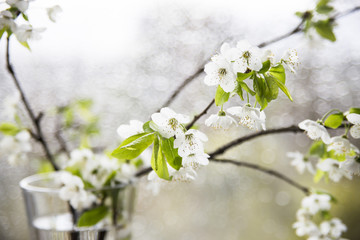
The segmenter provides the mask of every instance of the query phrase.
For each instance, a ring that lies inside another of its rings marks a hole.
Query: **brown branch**
[[[140,177],[149,173],[153,170],[152,169],[151,167],[146,167],[148,168],[144,168],[138,171],[135,175],[135,177]]]
[[[32,123],[33,124],[35,129],[35,134],[33,131],[32,135],[34,139],[40,143],[45,153],[46,158],[49,160],[55,170],[59,170],[54,160],[53,156],[50,152],[49,148],[46,141],[41,128],[40,122],[42,118],[42,113],[40,113],[36,118],[34,112],[31,107],[19,82],[16,76],[13,68],[10,62],[10,55],[9,51],[10,45],[10,36],[7,37],[6,58],[6,66],[8,71],[12,77],[14,83],[16,87],[19,92],[23,103]]]
[[[264,131],[257,132],[243,137],[238,138],[230,142],[211,153],[209,153],[210,157],[212,158],[223,153],[231,148],[239,145],[245,142],[261,136],[272,134],[275,134],[287,132],[291,132],[295,133],[305,131],[294,125],[292,126],[283,128],[271,129]]]
[[[198,119],[199,119],[204,115],[205,115],[210,108],[215,102],[215,99],[213,99],[203,111],[199,114],[194,116],[194,118],[186,127],[186,129],[190,129],[195,123]]]
[[[209,160],[213,162],[224,163],[232,164],[241,167],[245,167],[253,169],[270,175],[278,178],[282,180],[296,188],[300,190],[305,194],[307,195],[310,193],[310,189],[298,183],[286,176],[281,173],[274,170],[263,167],[256,164],[250,163],[249,162],[237,161],[226,159],[218,159],[210,158]]]

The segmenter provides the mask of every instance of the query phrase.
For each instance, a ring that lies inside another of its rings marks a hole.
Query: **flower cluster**
[[[315,176],[315,181],[319,180],[324,176],[330,178],[332,181],[337,182],[343,177],[351,179],[354,174],[360,174],[359,149],[350,142],[347,136],[348,131],[353,138],[359,138],[358,131],[360,120],[360,114],[356,113],[338,113],[328,116],[325,122],[319,121],[305,120],[299,124],[299,128],[305,131],[310,138],[315,141],[310,150],[307,156],[305,156],[300,153],[289,153],[288,156],[294,159],[292,163],[300,173],[303,173],[306,167],[310,173],[314,173],[313,168],[309,160],[309,156],[313,156],[319,159],[317,165],[316,163],[317,172]],[[345,119],[353,126],[346,125],[346,131],[344,135],[331,137],[325,127],[338,128]]]
[[[97,199],[89,193],[86,193],[85,189],[101,189],[102,187],[111,186],[123,183],[127,183],[131,181],[136,171],[136,165],[129,163],[120,163],[117,159],[111,158],[103,154],[95,154],[89,149],[75,149],[70,154],[70,158],[64,168],[65,173],[62,178],[62,182],[63,186],[60,192],[60,196],[63,200],[70,201],[71,204],[75,209],[88,207]]]
[[[292,100],[290,94],[285,85],[285,72],[284,65],[294,72],[298,65],[299,61],[296,51],[292,49],[286,52],[281,60],[275,63],[274,54],[269,50],[263,50],[255,46],[250,45],[245,39],[238,42],[235,48],[231,48],[228,43],[224,43],[220,49],[220,53],[212,57],[210,63],[206,64],[204,69],[206,74],[204,81],[206,85],[213,86],[218,86],[215,98],[215,102],[217,106],[221,106],[221,110],[216,114],[211,115],[205,122],[206,125],[217,129],[221,128],[228,129],[233,125],[237,125],[235,119],[227,115],[227,113],[239,118],[239,124],[253,130],[265,130],[265,115],[262,110],[266,107],[268,103],[277,98],[280,89]],[[237,95],[244,101],[244,91],[246,92],[247,98],[247,103],[243,106],[232,107],[223,112],[223,105],[228,101],[230,97]],[[250,96],[255,96],[255,103],[253,108],[250,103]],[[251,83],[246,82],[250,78],[252,81],[252,90]],[[261,108],[256,107],[257,102]]]
[[[0,38],[2,37],[3,33],[7,33],[9,38],[13,33],[20,43],[29,49],[27,42],[30,39],[40,39],[40,33],[44,31],[44,28],[35,28],[29,23],[29,19],[27,15],[27,11],[29,7],[30,1],[24,0],[6,0],[6,5],[5,9],[0,12]],[[56,5],[56,6],[47,9],[48,16],[51,21],[55,22],[58,14],[61,10],[60,6]],[[22,22],[26,22],[26,24],[19,24]]]
[[[342,223],[340,219],[336,218],[331,218],[329,211],[331,207],[331,197],[326,194],[318,194],[314,193],[306,197],[302,200],[301,207],[297,212],[297,220],[292,226],[296,229],[296,234],[300,237],[306,236],[308,240],[319,240],[323,239],[330,240],[340,240],[342,233],[346,231],[347,227]],[[321,220],[318,224],[315,222],[316,216]]]

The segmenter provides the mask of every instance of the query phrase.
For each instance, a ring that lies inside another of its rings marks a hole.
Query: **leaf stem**
[[[331,113],[335,112],[342,113],[342,111],[338,109],[332,109],[330,110],[322,117],[321,122],[324,123],[326,119]]]

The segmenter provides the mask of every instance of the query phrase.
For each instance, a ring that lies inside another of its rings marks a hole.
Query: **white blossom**
[[[346,225],[343,224],[341,220],[337,218],[334,218],[329,221],[322,222],[320,225],[320,230],[323,235],[327,235],[333,238],[339,238],[343,232],[345,232],[347,229]]]
[[[121,165],[120,170],[121,171],[118,171],[116,176],[115,179],[123,183],[128,183],[133,179],[135,174],[137,170],[135,166],[132,164],[125,163]]]
[[[64,172],[61,173],[60,177],[60,181],[63,185],[60,190],[59,195],[60,198],[65,201],[70,201],[70,204],[76,209],[81,209],[89,207],[96,199],[96,197],[92,194],[84,190],[84,184],[82,180],[77,176],[76,176],[64,171]]]
[[[346,158],[348,159],[340,163],[340,168],[343,169],[351,174],[355,175],[359,175],[360,177],[360,162],[359,157],[354,157],[356,158],[350,157],[352,158]]]
[[[81,169],[85,168],[86,164],[92,160],[93,160],[94,156],[93,152],[89,149],[74,149],[70,154],[70,160],[67,165],[68,166],[76,167],[77,168]]]
[[[327,147],[328,152],[329,151],[334,150],[336,155],[351,155],[355,152],[359,152],[359,150],[353,145],[349,142],[349,140],[341,136],[336,136],[331,138],[330,143]]]
[[[296,230],[296,235],[300,237],[308,235],[316,235],[320,233],[319,229],[316,224],[309,220],[304,220],[306,221],[298,221],[293,224],[293,228],[297,229]]]
[[[225,112],[221,111],[217,114],[213,114],[208,118],[206,119],[205,124],[206,126],[211,127],[215,129],[228,129],[233,125],[235,125],[236,127],[237,123],[236,120],[226,114]]]
[[[264,62],[268,60],[270,61],[270,65],[273,65],[275,62],[275,56],[273,52],[269,49],[265,50],[263,54],[262,59],[261,61]]]
[[[352,179],[352,177],[348,172],[341,168],[339,168],[340,162],[334,159],[329,158],[322,161],[317,164],[317,168],[324,172],[327,172],[329,176],[329,178],[335,182],[339,182],[340,180],[343,176],[349,179]]]
[[[330,209],[332,207],[331,206],[330,202],[331,198],[329,195],[325,194],[311,194],[311,195],[306,197],[303,199],[301,204],[303,208],[309,212],[310,214],[314,215],[319,211],[325,211]]]
[[[285,52],[284,57],[283,55],[282,60],[292,73],[296,73],[296,68],[298,67],[299,63],[299,58],[296,50],[294,49],[289,49],[289,50]]]
[[[184,157],[189,156],[187,155],[194,154],[200,152],[204,152],[204,149],[203,142],[209,141],[206,135],[200,131],[194,129],[190,129],[183,135],[178,136],[174,141],[174,148],[178,148],[178,152],[179,156]]]
[[[287,157],[292,158],[294,159],[291,161],[291,165],[295,167],[300,174],[303,174],[306,168],[312,175],[313,173],[314,175],[315,171],[311,163],[308,159],[304,157],[304,155],[297,151],[295,152],[289,152],[287,153]]]
[[[356,139],[360,138],[360,114],[351,113],[345,116],[350,123],[354,124],[350,129],[350,133],[352,137]]]
[[[62,12],[62,10],[60,6],[58,5],[56,5],[51,8],[47,8],[47,13],[49,18],[52,22],[56,22],[57,19],[60,12]]]
[[[177,137],[184,134],[184,126],[181,124],[185,124],[191,121],[189,117],[184,115],[175,113],[171,108],[165,107],[160,110],[160,113],[156,113],[152,114],[151,118],[153,122],[150,123],[150,127],[155,130],[159,132],[163,137],[168,138],[175,136]]]
[[[321,139],[325,144],[329,144],[330,142],[330,137],[325,127],[318,123],[314,121],[306,119],[300,123],[299,124],[299,128],[306,131],[307,135],[313,140],[317,140]]]
[[[27,10],[29,6],[29,2],[28,1],[20,0],[6,0],[6,3],[12,7],[14,7],[18,9],[19,11],[24,12]]]
[[[194,169],[190,166],[184,166],[186,167],[182,167],[177,171],[172,171],[171,175],[172,177],[172,181],[179,182],[187,182],[185,183],[192,182],[197,176],[197,174]]]
[[[37,40],[40,39],[40,33],[46,30],[44,29],[46,28],[34,28],[30,25],[26,25],[24,24],[19,26],[18,26],[14,32],[19,42],[25,42],[31,39]]]
[[[226,92],[231,92],[235,89],[236,85],[236,75],[233,70],[231,62],[231,59],[229,59],[229,54],[231,50],[228,44],[224,43],[221,48],[220,54],[216,55],[211,58],[211,62],[206,64],[204,68],[205,73],[207,74],[204,80],[205,84],[209,86],[220,85],[222,89]]]
[[[92,158],[85,157],[85,166],[81,171],[83,179],[87,181],[92,184],[95,188],[102,188],[105,183],[110,175],[115,171],[119,169],[120,165],[117,160],[117,159],[110,158],[105,155],[101,155],[99,154],[92,157],[92,153],[91,155],[88,155]]]
[[[18,109],[18,105],[20,101],[20,94],[17,92],[15,92],[15,94],[8,96],[4,99],[4,110],[3,112],[6,117],[11,119],[15,119],[14,118],[16,114]]]
[[[191,154],[182,158],[182,163],[184,167],[186,167],[190,166],[195,170],[199,169],[199,165],[206,165],[210,164],[208,158],[211,157],[207,154],[203,152],[200,152],[198,153]]]
[[[14,21],[12,13],[9,11],[5,10],[5,11],[0,12],[0,29],[7,28],[11,30],[13,33],[16,29],[16,23]]]
[[[144,132],[143,127],[143,125],[144,123],[138,120],[130,120],[130,123],[128,124],[123,124],[118,127],[117,132],[123,141],[124,140],[129,137],[134,135],[139,134]]]
[[[242,107],[238,106],[227,109],[227,112],[240,118],[240,120],[239,124],[244,126],[252,130],[266,130],[265,123],[266,117],[264,112],[259,110],[261,109],[259,108],[254,108],[247,104]]]
[[[14,136],[9,136],[7,135],[1,140],[0,145],[0,149],[2,153],[9,154],[8,159],[9,164],[13,166],[15,166],[22,165],[28,161],[27,153],[31,152],[32,148],[30,141],[31,137],[29,132],[26,130],[22,130]]]
[[[261,49],[257,47],[250,44],[246,40],[242,40],[237,43],[236,49],[232,49],[233,53],[232,54],[233,67],[235,72],[245,73],[248,69],[251,70],[259,71],[262,67],[262,63],[263,53]]]

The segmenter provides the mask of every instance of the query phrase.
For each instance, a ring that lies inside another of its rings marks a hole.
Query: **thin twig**
[[[204,115],[205,115],[212,105],[215,103],[215,99],[213,99],[203,111],[199,114],[193,117],[195,118],[186,126],[186,129],[190,129],[195,123],[198,119],[199,119]]]
[[[10,62],[10,56],[9,52],[10,46],[10,36],[7,37],[6,59],[6,63],[7,69],[10,74],[12,77],[14,83],[20,94],[23,103],[29,116],[31,121],[35,128],[35,133],[32,134],[32,135],[36,141],[37,140],[41,145],[45,153],[46,157],[52,165],[55,170],[59,170],[58,166],[56,164],[47,144],[47,142],[43,134],[40,122],[42,118],[42,114],[40,113],[36,118],[34,112],[31,107],[19,82],[16,76],[13,68]]]
[[[258,137],[271,134],[275,134],[287,132],[291,132],[295,133],[305,131],[294,125],[292,126],[283,128],[271,129],[254,133],[243,137],[238,138],[230,142],[211,153],[209,153],[210,157],[212,158],[223,153],[231,148],[239,145],[245,142],[255,138]]]
[[[307,195],[310,193],[310,189],[298,183],[286,176],[281,173],[274,170],[263,167],[259,165],[247,162],[230,160],[231,159],[218,159],[210,158],[209,160],[213,162],[223,163],[227,163],[235,165],[241,167],[245,167],[257,170],[270,175],[278,178],[282,180],[296,188],[300,190],[305,194]]]

